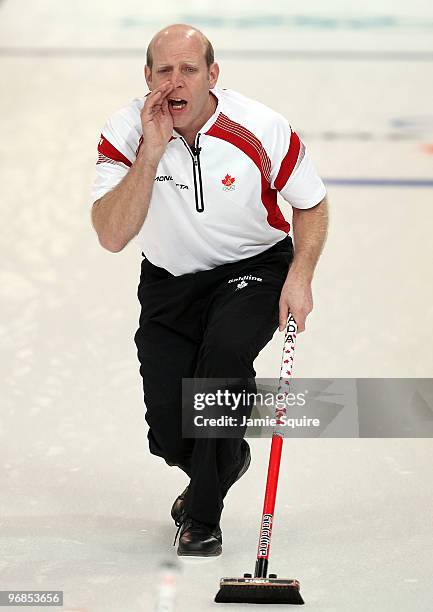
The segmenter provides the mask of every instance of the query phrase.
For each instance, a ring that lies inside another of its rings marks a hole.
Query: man
[[[181,408],[182,378],[243,380],[255,377],[253,361],[278,328],[284,330],[290,310],[301,333],[312,306],[311,280],[323,246],[327,227],[326,191],[302,142],[284,117],[269,108],[234,91],[217,88],[219,68],[215,62],[212,45],[202,33],[191,26],[175,24],[157,33],[149,44],[144,76],[150,91],[113,115],[104,126],[98,148],[97,176],[93,189],[92,222],[102,246],[112,252],[120,252],[133,238],[144,256],[138,293],[141,306],[140,324],[135,336],[142,377],[150,451],[186,472],[191,483],[172,505],[172,516],[180,530],[178,555],[214,556],[222,553],[220,520],[225,494],[250,466],[249,446],[243,438],[183,438]],[[277,204],[277,191],[293,206],[294,254],[288,225]]]

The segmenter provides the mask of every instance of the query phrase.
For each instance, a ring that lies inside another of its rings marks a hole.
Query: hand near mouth
[[[150,92],[147,96],[141,114],[141,119],[143,135],[143,144],[141,149],[146,156],[156,163],[159,163],[172,134],[173,126],[173,119],[169,109],[168,97],[174,89],[169,80]]]

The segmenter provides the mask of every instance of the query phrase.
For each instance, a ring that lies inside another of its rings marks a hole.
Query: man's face
[[[198,128],[207,120],[212,104],[208,91],[215,86],[218,76],[218,64],[212,64],[208,70],[204,54],[204,48],[201,39],[197,36],[188,37],[177,33],[173,33],[156,39],[152,49],[153,63],[152,70],[145,66],[145,77],[150,90],[154,89],[166,81],[170,80],[174,88],[168,96],[170,112],[173,118],[174,127],[186,130]],[[176,102],[177,98],[183,102]]]

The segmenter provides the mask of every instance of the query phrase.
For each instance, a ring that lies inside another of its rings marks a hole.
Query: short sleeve
[[[91,189],[91,206],[97,200],[111,190],[124,178],[136,157],[136,150],[133,148],[140,144],[138,141],[139,134],[125,117],[124,111],[119,111],[107,121],[102,131],[97,148],[98,156],[96,163],[96,176]]]
[[[314,165],[306,147],[299,137],[287,123],[285,129],[279,128],[279,141],[274,155],[272,167],[272,186],[279,191],[282,197],[295,208],[308,209],[318,204],[326,196],[326,188]]]

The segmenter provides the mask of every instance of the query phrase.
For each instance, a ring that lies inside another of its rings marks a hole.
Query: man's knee
[[[158,456],[164,459],[169,466],[179,466],[182,470],[187,465],[191,452],[189,441],[181,438],[164,438],[161,436],[156,437],[150,428],[148,435],[149,449],[151,454]]]

